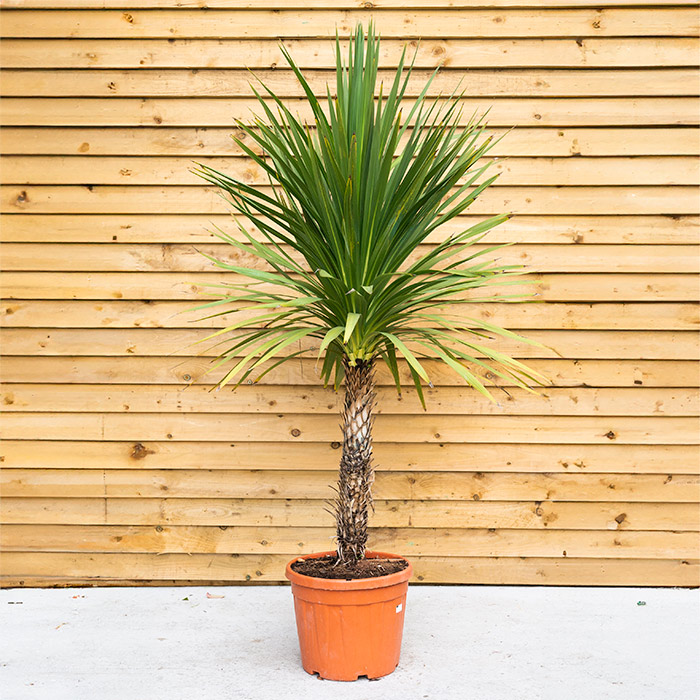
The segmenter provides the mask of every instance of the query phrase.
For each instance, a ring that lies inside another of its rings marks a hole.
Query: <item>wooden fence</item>
[[[497,147],[502,176],[459,223],[510,209],[520,215],[491,234],[491,241],[516,241],[503,255],[534,270],[541,305],[479,305],[475,312],[541,340],[556,351],[503,344],[554,379],[540,398],[504,387],[500,406],[492,406],[438,367],[426,414],[410,390],[399,401],[382,371],[376,452],[378,467],[371,546],[411,556],[419,582],[678,586],[698,584],[698,276],[698,40],[696,3],[490,0],[243,1],[4,0],[1,20],[3,221],[2,574],[5,585],[96,583],[281,581],[284,562],[296,554],[331,548],[332,521],[323,510],[339,457],[338,396],[319,387],[312,357],[281,367],[256,386],[212,394],[207,359],[184,347],[208,331],[177,312],[189,308],[202,284],[224,278],[195,249],[231,256],[205,230],[209,221],[228,225],[221,200],[187,171],[194,157],[258,182],[259,173],[231,142],[232,118],[250,116],[249,66],[303,112],[300,91],[283,62],[277,42],[281,37],[319,90],[332,75],[332,41],[336,26],[343,37],[360,21],[373,17],[383,36],[384,68],[395,66],[401,47],[421,37],[416,86],[437,64],[445,67],[434,88],[444,92],[464,78],[466,113],[490,107],[489,124],[495,134],[516,127]]]

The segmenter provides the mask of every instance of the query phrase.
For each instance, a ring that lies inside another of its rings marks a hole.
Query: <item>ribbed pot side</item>
[[[351,681],[359,677],[378,678],[392,673],[399,663],[408,585],[412,572],[411,564],[402,571],[383,577],[351,580],[323,579],[298,574],[290,568],[297,558],[286,566],[286,575],[292,585],[302,665],[307,672],[328,680]],[[393,554],[367,551],[366,558],[400,558]],[[304,559],[321,557],[336,552],[324,552],[303,556]]]

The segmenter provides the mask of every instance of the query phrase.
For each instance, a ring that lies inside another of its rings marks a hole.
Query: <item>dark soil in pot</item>
[[[369,558],[362,559],[352,566],[338,563],[336,555],[329,555],[324,557],[309,559],[299,559],[291,565],[292,570],[302,575],[325,579],[341,579],[350,580],[372,578],[376,578],[396,573],[407,568],[408,562],[403,559]]]

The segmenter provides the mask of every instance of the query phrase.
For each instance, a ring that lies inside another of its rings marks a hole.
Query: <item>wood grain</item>
[[[325,510],[339,457],[338,394],[319,386],[313,342],[297,360],[236,391],[212,392],[211,352],[192,345],[218,323],[191,323],[184,313],[211,284],[234,279],[209,263],[196,249],[244,264],[256,262],[215,241],[211,223],[237,235],[219,198],[188,171],[195,159],[260,186],[267,184],[233,139],[234,121],[260,111],[251,96],[246,68],[253,68],[306,121],[311,116],[280,52],[281,39],[320,93],[332,75],[335,27],[343,44],[357,20],[375,19],[382,35],[381,62],[385,82],[405,47],[418,52],[407,105],[431,70],[441,67],[430,94],[448,93],[462,78],[464,120],[490,109],[486,134],[501,138],[491,153],[499,180],[463,215],[432,233],[420,252],[496,212],[518,213],[489,234],[488,244],[515,243],[498,254],[509,263],[526,266],[512,293],[537,292],[537,303],[503,305],[466,298],[454,311],[520,329],[545,347],[509,341],[497,344],[552,380],[537,396],[498,381],[496,405],[485,401],[434,359],[424,363],[436,387],[426,388],[427,412],[409,388],[398,397],[386,368],[378,369],[377,476],[370,545],[411,556],[417,583],[669,586],[698,586],[699,488],[698,217],[698,20],[696,3],[684,0],[594,2],[590,0],[374,0],[298,0],[162,0],[2,0],[0,107],[2,284],[1,503],[2,586],[281,583],[285,562],[299,553],[332,547],[332,518]],[[400,363],[402,382],[410,384],[410,372]]]

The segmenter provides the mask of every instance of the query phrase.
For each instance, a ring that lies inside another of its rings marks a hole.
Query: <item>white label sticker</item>
[[[402,603],[401,603],[396,606],[396,613],[400,613],[402,610]]]

